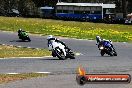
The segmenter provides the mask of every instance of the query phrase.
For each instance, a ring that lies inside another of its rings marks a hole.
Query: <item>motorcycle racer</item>
[[[31,40],[28,35],[27,32],[21,29],[18,30],[18,35],[19,39],[21,39],[25,41],[26,40],[31,41]]]
[[[19,37],[21,33],[26,31],[23,31],[25,30],[19,29],[18,31],[18,35]]]
[[[99,45],[103,45],[104,43],[105,42],[110,43],[112,48],[113,48],[113,45],[111,40],[101,39],[101,37],[100,36],[96,36],[96,43],[97,41],[96,46],[97,44],[99,49]],[[111,48],[111,50],[112,50],[112,49]]]
[[[49,35],[47,38],[48,42],[48,46],[50,44],[53,39],[56,43],[57,42],[60,43],[66,47],[67,47],[65,43],[54,37],[52,36],[54,35]]]
[[[52,45],[52,41],[54,41],[58,43],[60,43],[65,46],[65,49],[68,49],[69,52],[71,50],[67,47],[69,46],[66,46],[66,44],[58,39],[54,37],[52,36],[54,35],[50,35],[47,37],[48,43],[48,48],[51,43]],[[53,51],[52,54],[53,58],[55,56]]]

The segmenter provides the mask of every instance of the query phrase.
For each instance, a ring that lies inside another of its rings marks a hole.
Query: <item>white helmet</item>
[[[47,38],[48,41],[50,39],[53,38],[53,35],[49,35]]]
[[[104,41],[108,41],[106,39],[102,39]]]
[[[22,31],[21,27],[19,30],[20,31]]]

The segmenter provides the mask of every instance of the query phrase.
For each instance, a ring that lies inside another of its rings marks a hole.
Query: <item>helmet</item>
[[[104,41],[106,41],[106,39],[101,39]]]
[[[22,31],[21,27],[18,31],[18,33],[22,32]]]
[[[109,41],[112,45],[112,41],[110,40]]]
[[[96,36],[96,39],[97,43],[101,42],[101,37],[100,36]]]
[[[47,38],[48,41],[50,39],[53,38],[53,35],[49,35]]]
[[[21,27],[19,30],[20,31],[22,31]]]

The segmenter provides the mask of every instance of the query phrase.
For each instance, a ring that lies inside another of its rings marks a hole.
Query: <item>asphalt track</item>
[[[0,88],[81,88],[79,87],[88,88],[131,88],[132,83],[128,84],[88,84],[83,86],[79,86],[75,81],[77,68],[81,66],[85,68],[87,73],[124,73],[131,74],[132,76],[132,44],[126,43],[113,43],[116,48],[118,55],[117,57],[111,57],[107,56],[101,57],[98,50],[96,44],[95,46],[95,41],[86,40],[70,39],[61,38],[62,41],[66,42],[66,43],[70,48],[76,52],[80,53],[82,54],[78,56],[77,55],[75,60],[69,60],[71,59],[65,60],[58,60],[57,58],[49,57],[35,59],[31,58],[25,59],[26,58],[16,59],[0,59],[0,73],[11,73],[16,72],[14,73],[34,72],[52,72],[50,73],[52,74],[47,77],[41,78],[34,78],[30,80],[28,80],[18,81],[6,84],[2,84],[1,83]],[[0,32],[0,44],[6,44],[20,46],[36,48],[47,48],[47,41],[45,36],[36,36],[30,35],[32,41],[30,42],[22,42],[18,39],[17,34],[17,33],[4,32]]]

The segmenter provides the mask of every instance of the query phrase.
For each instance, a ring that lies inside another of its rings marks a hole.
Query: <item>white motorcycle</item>
[[[55,57],[57,56],[60,60],[64,60],[68,58],[75,59],[74,54],[71,50],[69,52],[69,50],[65,48],[65,46],[60,43],[56,42],[54,41],[56,40],[51,40],[49,44],[48,43],[48,48],[51,52],[52,50],[52,56]]]

